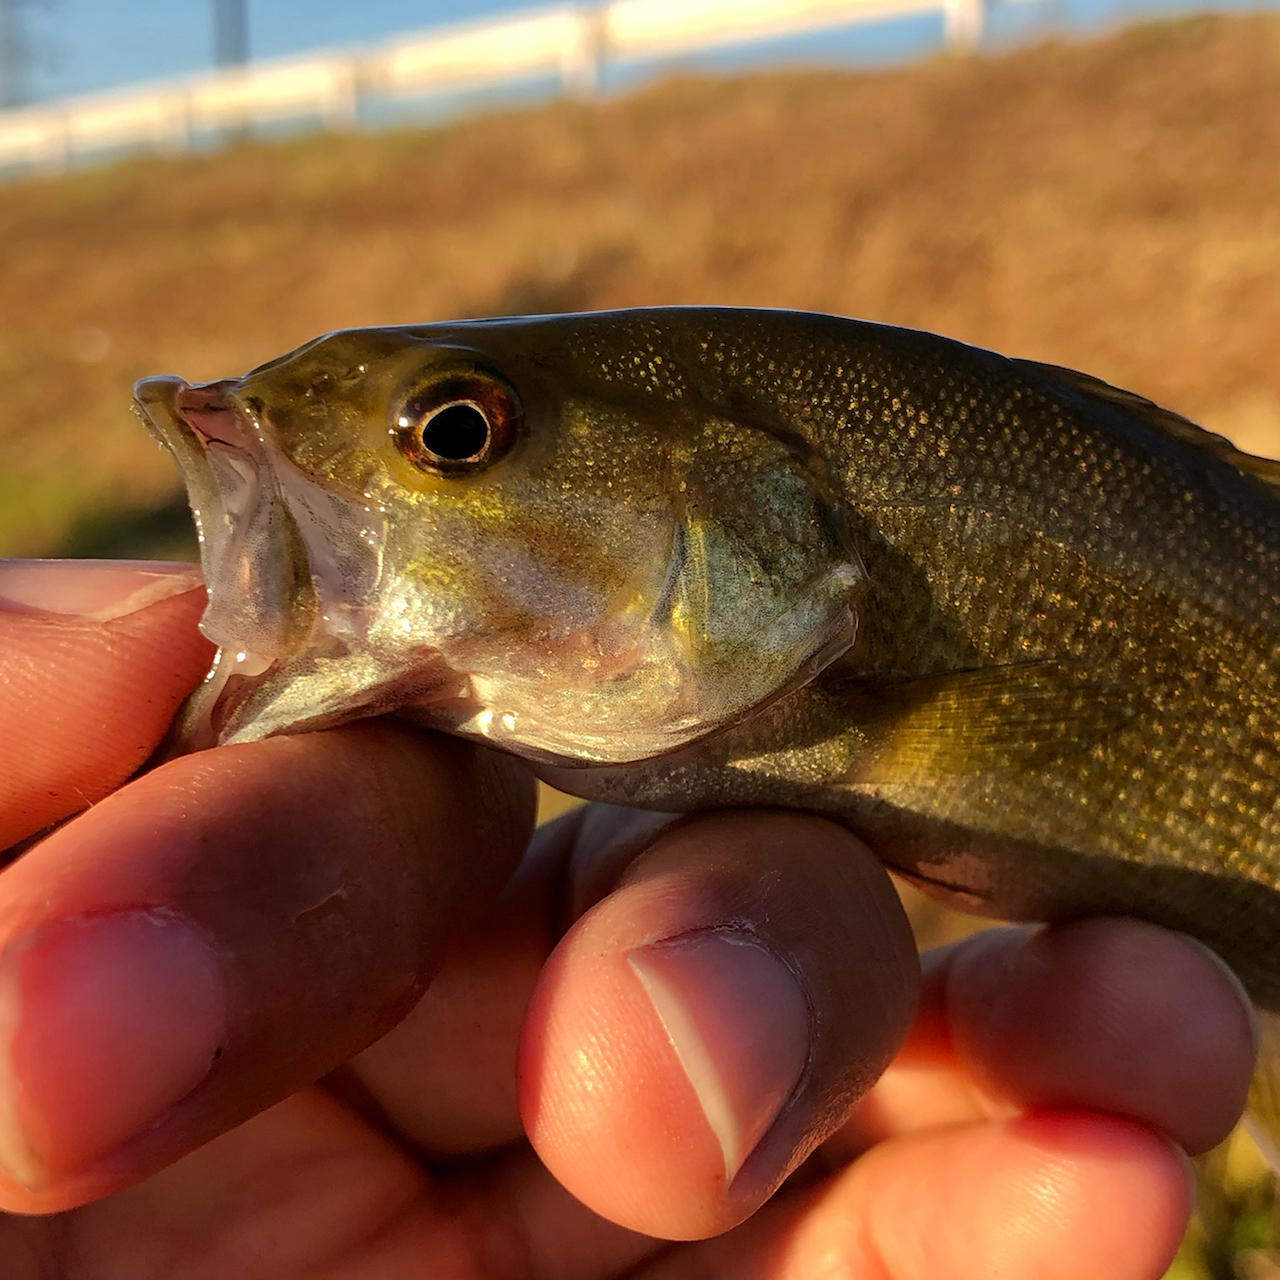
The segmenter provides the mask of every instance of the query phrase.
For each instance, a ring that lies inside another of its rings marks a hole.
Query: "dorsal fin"
[[[1097,378],[1064,367],[1016,358],[1013,362],[1021,371],[1032,374],[1036,381],[1051,383],[1050,389],[1106,402],[1147,425],[1200,449],[1240,471],[1261,481],[1273,490],[1280,492],[1280,462],[1246,453],[1236,448],[1227,438],[1207,430],[1137,394],[1117,388]]]

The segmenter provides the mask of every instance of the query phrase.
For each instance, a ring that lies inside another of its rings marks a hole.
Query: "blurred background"
[[[0,556],[194,556],[195,542],[175,468],[128,412],[134,379],[168,371],[196,381],[237,374],[332,327],[681,302],[812,308],[930,329],[1013,354],[1081,368],[1190,416],[1254,452],[1280,454],[1280,9],[1185,11],[1156,0],[1120,7],[1098,0],[618,0],[598,6],[528,12],[505,0],[465,5],[444,0],[115,0],[0,0]],[[1201,1211],[1169,1280],[1278,1280],[1272,1184],[1240,1135],[1202,1163]],[[953,938],[973,924],[907,895],[922,942]]]

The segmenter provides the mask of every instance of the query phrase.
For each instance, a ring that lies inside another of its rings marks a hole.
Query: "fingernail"
[[[204,937],[189,923],[170,913],[138,911],[58,922],[12,944],[0,961],[0,1165],[17,1182],[35,1190],[62,1174],[79,1172],[135,1135],[190,1093],[206,1077],[226,1036],[228,998],[218,958]]]
[[[168,562],[92,560],[0,560],[0,611],[71,616],[91,621],[105,622],[134,613],[162,599],[201,587],[202,576],[194,565]]]
[[[805,1069],[809,1054],[809,1007],[798,980],[782,962],[750,936],[738,930],[712,929],[646,946],[626,957],[655,1009],[723,1153],[727,1183],[732,1180],[793,1093]]]

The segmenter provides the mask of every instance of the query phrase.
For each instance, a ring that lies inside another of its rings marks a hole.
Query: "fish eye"
[[[444,462],[458,462],[472,460],[482,454],[490,436],[490,424],[481,407],[473,402],[456,402],[441,408],[419,424],[418,431],[424,451]]]
[[[464,375],[443,380],[409,394],[396,413],[391,431],[402,454],[418,469],[440,475],[456,475],[489,465],[505,455],[516,437],[521,417],[519,406],[513,390],[499,381],[479,375]]]

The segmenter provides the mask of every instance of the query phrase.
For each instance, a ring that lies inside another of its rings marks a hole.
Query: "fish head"
[[[214,668],[181,717],[179,750],[253,740],[390,711],[546,762],[618,763],[660,755],[736,720],[813,676],[854,642],[863,572],[816,461],[784,431],[739,419],[699,394],[677,356],[625,333],[600,333],[583,317],[336,332],[238,378],[194,387],[176,378],[149,378],[136,387],[136,408],[181,465],[198,526],[209,602],[201,627],[220,651]]]

